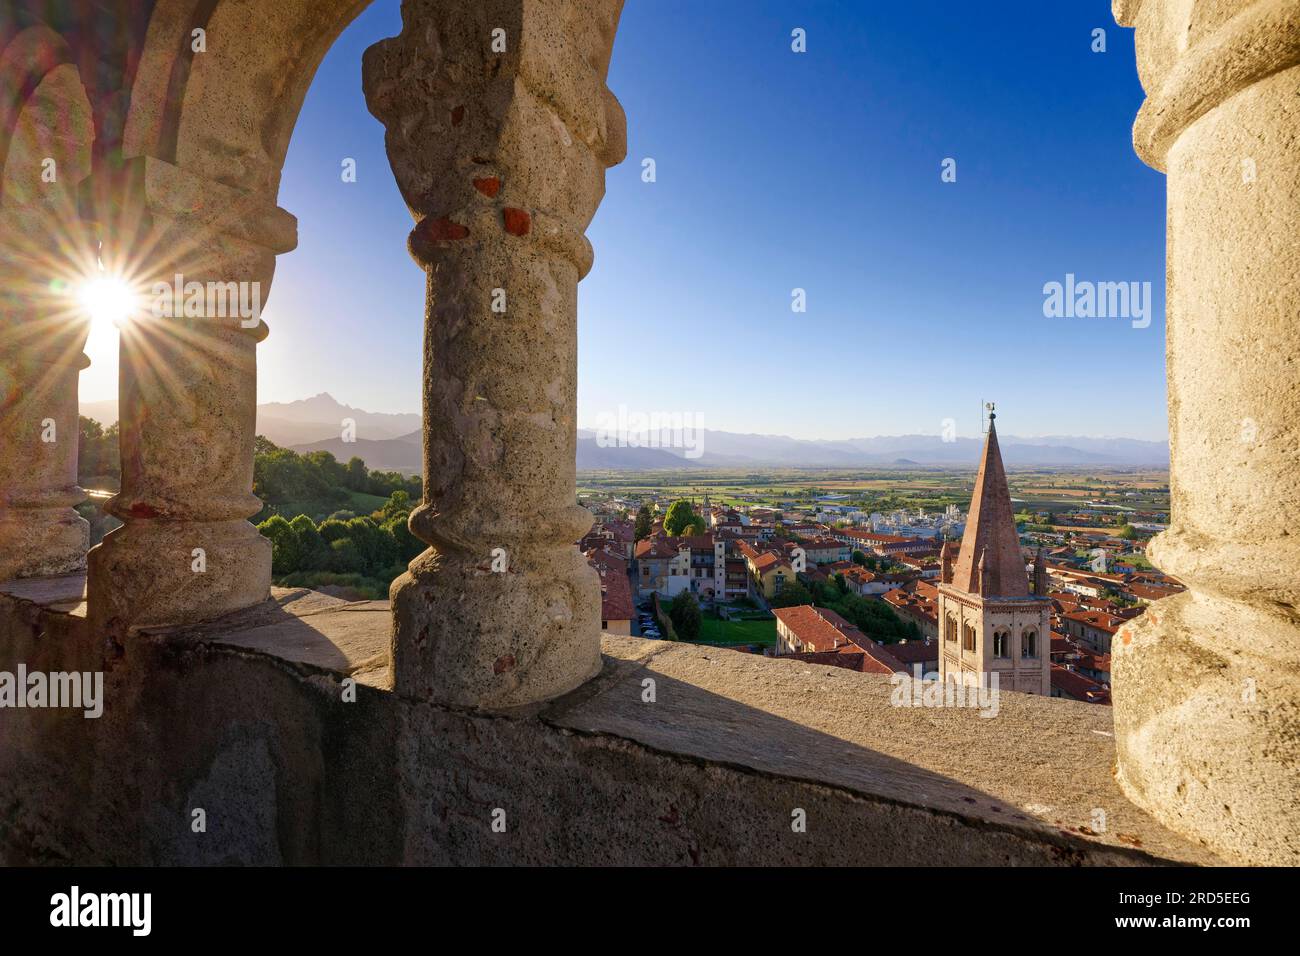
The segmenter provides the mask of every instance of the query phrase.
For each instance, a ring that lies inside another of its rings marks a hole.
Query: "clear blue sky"
[[[628,0],[608,80],[629,116],[629,159],[608,173],[606,198],[589,232],[597,265],[580,287],[579,422],[591,426],[601,411],[693,412],[710,428],[822,438],[940,431],[943,418],[956,418],[960,434],[976,434],[979,400],[996,399],[1004,431],[1019,435],[1080,434],[1164,438],[1164,179],[1135,158],[1129,129],[1141,99],[1130,34],[1111,20],[1109,0],[935,3]],[[360,55],[369,44],[400,29],[398,0],[376,0],[331,50],[307,98],[286,165],[279,204],[300,217],[299,250],[281,258],[267,313],[272,335],[261,347],[260,401],[288,401],[326,390],[343,402],[376,411],[417,411],[424,277],[403,251],[410,223],[384,158],[382,128],[366,111],[360,85]],[[1127,319],[1044,318],[1042,288],[1070,273],[1095,281],[1150,281],[1155,295],[1151,327],[1137,330]],[[791,289],[807,290],[807,314],[791,313]],[[359,182],[340,181],[344,157],[357,159]],[[808,53],[791,52],[790,32],[806,29]],[[641,182],[641,159],[657,161],[657,183]],[[957,159],[957,182],[940,182],[941,162]],[[1106,29],[1107,53],[1090,51],[1096,27]]]

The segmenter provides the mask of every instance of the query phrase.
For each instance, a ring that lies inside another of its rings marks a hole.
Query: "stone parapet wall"
[[[700,647],[606,636],[600,676],[561,700],[504,715],[490,715],[407,699],[392,692],[388,648],[392,624],[386,602],[347,603],[309,591],[276,591],[271,602],[208,625],[139,635],[123,647],[105,644],[86,625],[79,577],[25,581],[0,595],[0,670],[105,670],[104,714],[93,720],[71,710],[0,709],[0,862],[8,864],[1135,864],[1214,861],[1210,855],[1162,829],[1121,797],[1112,780],[1108,709],[1004,693],[998,716],[889,706],[890,679]],[[1091,834],[1098,806],[1107,812],[1106,832]],[[193,832],[194,810],[204,810],[206,832]],[[796,811],[803,811],[807,830],[795,832]],[[355,703],[345,700],[348,679],[355,681]]]

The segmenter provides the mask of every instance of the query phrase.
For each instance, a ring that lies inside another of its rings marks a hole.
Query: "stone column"
[[[603,194],[605,168],[621,161],[625,151],[624,113],[604,83],[622,0],[411,0],[403,5],[404,31],[366,51],[363,77],[371,111],[387,126],[387,151],[402,193],[417,222],[407,248],[427,274],[424,405],[425,499],[410,518],[412,531],[431,545],[393,585],[395,683],[398,693],[455,705],[501,710],[568,692],[599,671],[600,584],[574,543],[591,527],[590,515],[575,503],[576,285],[592,266],[592,249],[583,234]]]
[[[77,482],[78,442],[78,374],[90,362],[82,352],[89,322],[51,285],[67,278],[67,268],[52,265],[53,250],[46,248],[16,249],[17,237],[58,236],[68,229],[52,205],[34,204],[0,208],[0,234],[7,241],[0,257],[0,581],[18,577],[62,574],[85,569],[90,525],[72,509],[87,497]]]
[[[110,631],[207,620],[257,603],[270,595],[271,547],[247,520],[262,507],[252,492],[256,405],[256,346],[268,332],[256,306],[265,304],[277,254],[296,245],[296,220],[269,201],[201,178],[154,158],[137,158],[111,179],[92,182],[82,198],[87,215],[94,218],[105,241],[106,266],[138,275],[143,294],[142,311],[122,329],[119,406],[122,489],[106,508],[125,523],[90,552],[88,593],[90,618]],[[158,293],[180,286],[180,296]]]
[[[1159,602],[1120,632],[1114,648],[1114,698],[1120,784],[1131,798],[1173,829],[1198,838],[1234,862],[1300,864],[1300,464],[1300,115],[1300,0],[1259,0],[1255,2],[1115,0],[1118,22],[1136,27],[1139,72],[1148,97],[1134,125],[1135,147],[1144,161],[1168,175],[1168,370],[1172,464],[1172,524],[1149,549],[1154,564],[1184,581],[1190,592]]]

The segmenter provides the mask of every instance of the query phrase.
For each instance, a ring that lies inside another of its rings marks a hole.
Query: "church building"
[[[940,679],[976,683],[989,682],[988,674],[998,673],[998,689],[1050,695],[1051,602],[1045,595],[1047,575],[1041,552],[1035,562],[1033,594],[1015,524],[1014,515],[994,423],[995,415],[991,414],[967,523],[958,554],[950,542],[943,546],[938,597],[940,632]]]

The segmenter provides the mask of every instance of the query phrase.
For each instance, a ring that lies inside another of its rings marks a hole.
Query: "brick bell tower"
[[[1050,599],[1030,592],[1027,570],[1015,526],[1014,515],[996,433],[992,411],[964,535],[954,563],[946,545],[938,593],[938,613],[940,625],[940,677],[945,680],[977,680],[996,671],[999,689],[1050,695]]]

